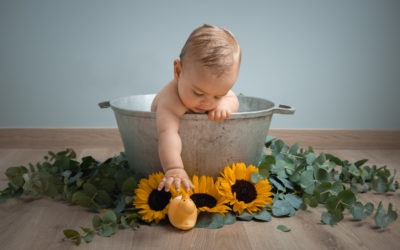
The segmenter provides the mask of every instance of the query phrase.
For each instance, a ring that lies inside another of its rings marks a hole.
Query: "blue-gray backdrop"
[[[234,92],[265,98],[278,103],[291,105],[297,109],[294,116],[275,115],[271,127],[275,128],[368,129],[400,129],[400,0],[352,0],[242,1],[228,0],[224,1],[206,0],[199,1],[183,0],[156,1],[88,0],[0,0],[0,127],[117,127],[111,110],[100,110],[97,106],[98,102],[128,95],[154,93],[172,78],[173,70],[172,65],[188,35],[196,27],[206,23],[227,27],[235,34],[243,50],[242,68]]]

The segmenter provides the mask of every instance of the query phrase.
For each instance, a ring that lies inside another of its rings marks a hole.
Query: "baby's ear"
[[[175,59],[173,63],[174,71],[174,77],[175,79],[179,78],[179,75],[180,77],[182,67],[181,66],[181,61],[179,59]]]

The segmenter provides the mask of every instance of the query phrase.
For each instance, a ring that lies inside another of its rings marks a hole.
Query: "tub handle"
[[[98,106],[103,109],[104,108],[108,108],[112,105],[110,105],[110,101],[104,101],[99,103],[98,102]]]
[[[288,105],[285,105],[281,104],[276,108],[275,108],[273,112],[279,114],[293,114],[295,113],[295,109]]]

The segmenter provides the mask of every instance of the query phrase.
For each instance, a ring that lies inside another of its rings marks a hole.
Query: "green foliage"
[[[265,144],[270,150],[271,154],[263,157],[259,164],[260,168],[270,170],[268,174],[260,172],[260,176],[253,179],[268,178],[273,187],[275,195],[271,211],[274,216],[293,216],[296,210],[323,205],[328,210],[322,213],[321,220],[324,224],[335,225],[344,218],[344,212],[348,210],[355,220],[363,220],[374,213],[374,206],[371,202],[364,205],[356,200],[356,193],[373,190],[379,193],[394,192],[399,188],[399,183],[394,179],[395,175],[390,172],[386,166],[378,167],[365,165],[368,161],[364,159],[351,163],[332,155],[324,153],[316,154],[311,147],[305,150],[300,148],[298,144],[288,146],[283,141],[271,139]],[[387,214],[380,204],[374,217],[376,225],[381,228],[385,228],[397,219],[397,214],[389,203]]]
[[[238,217],[234,214],[229,212],[227,214],[223,215],[216,213],[201,212],[198,216],[197,220],[196,225],[195,227],[200,228],[215,229],[223,227],[225,225],[229,225],[235,223]]]
[[[235,215],[238,220],[248,221],[252,220],[268,222],[272,220],[272,217],[269,211],[266,210],[268,209],[262,209],[262,210],[256,213],[251,214],[247,212],[243,212],[243,213],[239,215]]]
[[[96,235],[105,237],[109,237],[116,233],[119,227],[125,228],[130,227],[136,228],[138,226],[134,223],[129,223],[128,221],[132,221],[132,215],[126,216],[121,215],[117,215],[114,211],[109,210],[100,216],[95,215],[92,220],[92,228],[81,227],[82,234],[78,231],[72,229],[68,229],[64,230],[64,234],[66,238],[72,241],[78,246],[82,241],[82,239],[87,243],[91,242]]]
[[[399,184],[386,166],[379,167],[366,165],[368,160],[364,159],[351,163],[330,154],[322,153],[318,154],[311,148],[303,149],[297,144],[288,147],[283,141],[269,137],[265,145],[269,148],[271,153],[263,156],[258,166],[259,172],[252,175],[251,179],[253,183],[268,179],[273,188],[274,200],[272,205],[267,205],[259,213],[250,214],[245,212],[239,215],[228,212],[225,216],[213,213],[200,213],[198,217],[196,227],[215,229],[242,220],[271,221],[272,217],[294,216],[297,210],[324,205],[327,210],[321,214],[321,220],[324,224],[335,225],[343,219],[346,211],[350,212],[354,220],[359,221],[373,215],[377,228],[385,229],[391,223],[397,220],[397,213],[389,202],[387,212],[380,201],[375,212],[374,204],[369,202],[364,205],[356,199],[356,194],[373,190],[378,193],[394,192],[399,188]],[[65,237],[78,245],[82,242],[91,242],[96,235],[108,237],[116,233],[119,228],[138,228],[140,217],[132,206],[132,199],[137,183],[134,174],[128,165],[124,154],[112,157],[103,162],[98,162],[92,156],[83,157],[81,161],[76,160],[76,154],[71,148],[57,153],[50,152],[44,157],[44,161],[35,165],[9,167],[5,173],[9,181],[8,186],[0,192],[0,203],[12,197],[18,197],[25,193],[34,197],[46,196],[63,200],[69,203],[79,205],[97,213],[103,211],[101,215],[94,215],[92,222],[92,228],[80,227],[80,231],[69,229],[64,230]],[[277,229],[288,233],[292,229],[280,224]]]
[[[277,229],[283,232],[289,232],[292,230],[290,228],[284,225],[279,225],[278,224]]]
[[[360,221],[365,219],[366,217],[371,215],[372,214],[374,210],[374,206],[372,203],[368,202],[368,203],[364,205],[360,202],[359,203],[358,201],[354,203],[350,211],[353,216],[354,220]]]
[[[83,157],[80,163],[76,158],[76,154],[71,148],[57,153],[50,152],[44,157],[44,161],[35,165],[11,167],[7,169],[6,174],[9,181],[8,187],[0,192],[0,202],[4,202],[9,198],[18,197],[24,193],[36,197],[45,196],[60,199],[72,204],[80,205],[94,212],[99,212],[105,209],[110,210],[101,217],[94,215],[93,222],[93,230],[81,226],[82,234],[75,230],[68,229],[64,231],[64,235],[69,239],[79,245],[82,241],[90,242],[95,235],[108,236],[114,234],[119,227],[126,228],[137,228],[139,217],[133,209],[132,201],[132,197],[137,184],[133,171],[129,167],[125,156],[122,152],[119,156],[112,157],[103,162],[98,162],[92,156]]]
[[[196,226],[196,227],[201,228],[215,229],[223,227],[225,224],[224,216],[220,214],[216,213],[210,213],[204,212],[199,214],[197,219]]]
[[[392,210],[392,205],[393,204],[389,203],[388,208],[388,212],[386,213],[384,208],[383,207],[382,202],[380,202],[378,206],[377,211],[374,217],[375,222],[378,227],[382,229],[386,228],[389,224],[389,223],[394,222],[397,218],[397,212]]]

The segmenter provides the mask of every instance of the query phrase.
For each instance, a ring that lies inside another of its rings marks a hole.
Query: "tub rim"
[[[243,95],[238,95],[238,99],[249,98],[268,103],[268,105],[271,105],[271,108],[266,109],[262,109],[254,111],[236,112],[232,113],[229,120],[236,119],[250,118],[259,117],[270,115],[276,111],[280,111],[276,113],[291,113],[292,111],[290,106],[285,105],[282,110],[282,106],[276,107],[274,102],[263,98]],[[110,101],[110,106],[113,111],[128,116],[149,118],[156,119],[156,112],[148,111],[134,110],[121,107],[121,105],[118,105],[121,101],[128,98],[141,97],[146,97],[148,98],[153,97],[157,94],[143,94],[139,95],[133,95],[116,98]],[[207,114],[199,114],[185,113],[181,119],[188,120],[208,120]]]

